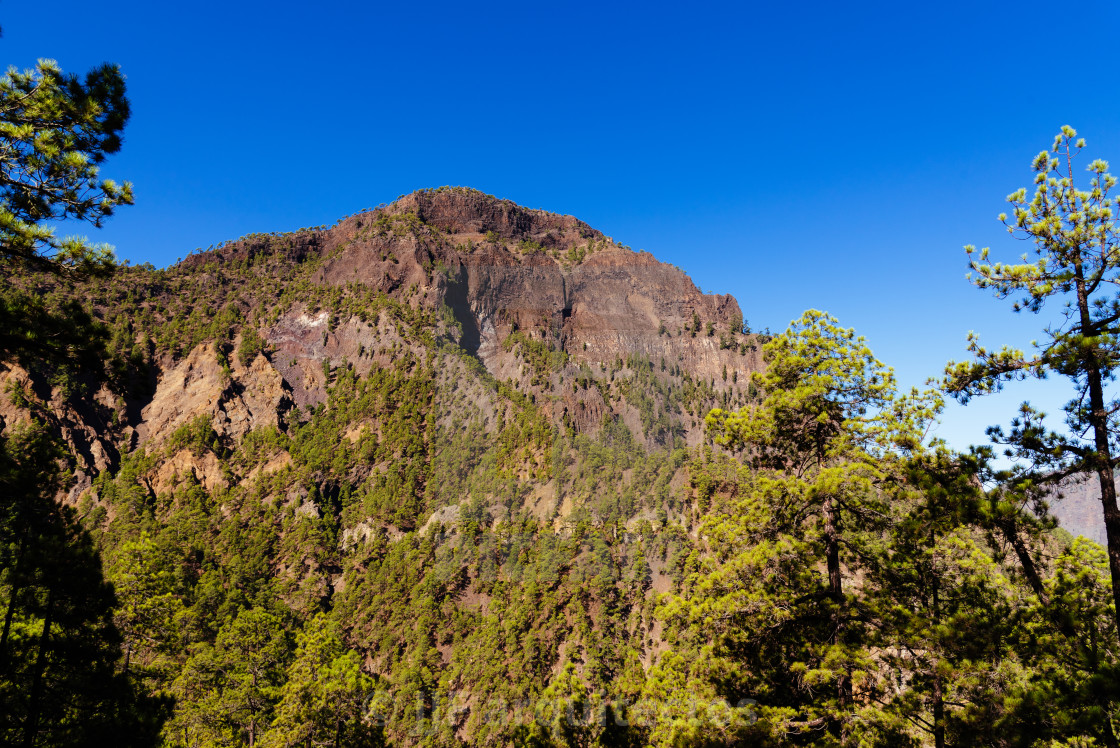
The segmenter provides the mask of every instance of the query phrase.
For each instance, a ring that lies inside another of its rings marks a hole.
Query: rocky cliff
[[[362,285],[391,294],[415,297],[428,306],[447,305],[461,328],[460,345],[502,379],[511,374],[509,357],[500,356],[501,343],[517,330],[567,353],[574,363],[602,365],[633,355],[673,362],[700,379],[722,379],[725,367],[749,369],[757,365],[757,357],[744,358],[738,336],[732,349],[727,337],[742,325],[742,311],[731,296],[702,294],[683,271],[613,242],[575,218],[529,209],[472,190],[448,188],[411,194],[382,209],[346,219],[333,228],[314,236],[313,245],[323,261],[313,280],[325,286]],[[317,321],[290,315],[269,333],[270,342],[291,344]],[[338,352],[315,348],[313,336],[302,335],[307,343],[290,346],[291,352],[314,357],[337,357]],[[219,262],[236,257],[243,249],[237,243],[215,253]],[[205,263],[211,258],[200,254],[193,263]]]
[[[1074,535],[1080,535],[1104,546],[1106,541],[1100,486],[1095,476],[1076,476],[1060,483],[1052,493],[1048,501],[1051,512],[1062,527]]]
[[[322,308],[331,291],[371,290],[422,309],[451,311],[456,345],[479,359],[493,376],[544,392],[589,366],[595,376],[636,356],[710,383],[717,390],[742,390],[761,360],[754,339],[741,333],[742,311],[730,295],[703,295],[683,271],[616,243],[573,217],[528,209],[469,189],[445,188],[410,194],[387,206],[347,218],[333,227],[290,237],[251,238],[187,258],[181,270],[218,274],[228,267],[265,255],[275,259],[277,243],[287,247],[277,261],[310,266],[309,285],[328,290],[322,294],[306,293],[306,301],[281,310],[262,332],[270,350],[269,358],[300,407],[315,406],[326,397],[322,362],[334,367],[346,361],[361,373],[386,361],[362,354],[404,342],[395,325]],[[564,361],[545,381],[529,372],[523,348],[508,344],[514,332],[525,346],[561,354]],[[690,419],[685,428],[692,443],[698,436],[698,420]]]

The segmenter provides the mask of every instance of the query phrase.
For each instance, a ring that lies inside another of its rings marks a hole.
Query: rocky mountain
[[[1073,534],[1083,536],[1103,546],[1107,544],[1099,484],[1095,476],[1084,476],[1063,480],[1048,500],[1050,511],[1058,521],[1061,527]]]
[[[683,571],[701,515],[718,493],[720,470],[732,470],[703,448],[705,415],[714,407],[738,408],[757,396],[750,377],[761,365],[760,336],[748,332],[735,299],[702,293],[682,271],[622,245],[575,218],[529,209],[472,190],[444,188],[415,193],[328,226],[245,238],[193,254],[171,268],[125,267],[108,281],[29,280],[39,298],[81,299],[105,327],[104,370],[54,370],[15,360],[0,365],[0,387],[13,395],[0,403],[0,430],[12,434],[36,412],[62,436],[75,473],[64,497],[99,545],[120,599],[121,621],[133,671],[152,693],[182,699],[164,728],[170,736],[200,731],[202,744],[220,744],[232,713],[189,694],[225,692],[208,665],[246,616],[273,616],[284,631],[308,631],[325,614],[361,662],[362,679],[398,694],[462,691],[470,707],[444,724],[441,741],[509,742],[514,728],[486,720],[479,698],[535,698],[574,662],[585,682],[604,688],[627,676],[635,689],[665,644],[652,605]],[[384,725],[386,736],[406,736],[412,724],[403,712]]]
[[[659,430],[650,430],[653,413],[636,397],[613,399],[603,388],[572,387],[570,383],[629,378],[637,362],[653,365],[657,379],[708,388],[703,403],[742,402],[760,357],[755,337],[743,334],[742,310],[731,296],[702,294],[683,271],[617,243],[573,217],[527,209],[466,188],[443,188],[408,194],[390,205],[343,219],[334,226],[282,235],[255,235],[194,255],[166,271],[133,269],[100,295],[102,313],[123,325],[151,362],[149,391],[138,396],[135,386],[115,416],[108,388],[97,395],[104,412],[80,414],[55,397],[68,442],[87,459],[82,471],[91,477],[115,465],[121,451],[159,444],[185,423],[204,415],[222,438],[235,442],[254,428],[284,424],[292,407],[306,410],[326,402],[331,372],[344,365],[361,376],[390,363],[400,348],[413,343],[396,319],[370,316],[372,307],[397,304],[432,318],[427,331],[482,365],[490,376],[531,394],[551,421],[595,432],[605,417],[619,417],[649,445],[698,444],[705,410],[698,400],[685,410],[659,401],[665,419]],[[243,362],[231,355],[245,335],[244,320],[252,321],[261,356]],[[2,378],[19,381],[27,372],[11,365]],[[208,316],[225,314],[231,324],[219,331]],[[8,404],[3,423],[19,417]]]
[[[501,347],[514,331],[566,354],[570,365],[602,366],[633,355],[676,362],[683,369],[705,379],[721,378],[724,367],[751,367],[758,359],[743,360],[738,340],[733,351],[726,343],[727,334],[742,321],[741,311],[732,297],[703,295],[682,271],[619,245],[574,218],[526,209],[471,190],[445,189],[408,195],[384,209],[348,218],[329,230],[308,236],[307,249],[322,261],[311,277],[314,284],[342,289],[353,283],[394,297],[406,296],[424,308],[448,307],[461,330],[457,343],[498,378],[517,378],[520,364]],[[314,331],[327,317],[309,317],[304,310],[290,310],[265,332],[266,339],[297,361],[355,357],[360,333],[354,320],[339,320],[352,326],[329,334],[325,344]],[[255,248],[236,243],[215,253],[193,257],[188,266],[235,260]],[[322,400],[322,391],[292,369],[282,366],[296,390],[304,389],[309,394],[297,396],[302,405]],[[689,330],[698,318],[703,330]],[[709,323],[720,335],[710,334]]]

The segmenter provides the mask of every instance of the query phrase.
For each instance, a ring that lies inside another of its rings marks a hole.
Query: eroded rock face
[[[593,256],[585,263],[574,269],[569,284],[570,316],[566,323],[570,340],[568,347],[577,359],[601,362],[636,354],[655,360],[659,358],[677,362],[695,375],[705,379],[720,379],[723,367],[753,369],[757,363],[729,350],[720,350],[718,334],[727,334],[730,327],[742,318],[738,303],[728,295],[703,295],[682,271],[658,262],[649,253],[634,253],[623,250],[611,250]],[[703,327],[695,336],[682,330],[693,323],[694,313]],[[707,335],[709,322],[714,325],[713,335]]]
[[[179,428],[201,416],[208,418],[217,435],[236,441],[253,428],[279,425],[292,403],[290,388],[282,377],[263,355],[259,355],[246,367],[232,357],[229,371],[223,370],[215,342],[198,345],[185,359],[171,365],[160,374],[153,398],[141,412],[141,421],[136,428],[139,446],[151,448],[160,445]]]
[[[0,363],[0,433],[28,423],[30,414],[11,393],[18,391],[36,401],[36,410],[43,414],[65,444],[67,452],[76,459],[74,485],[69,493],[72,498],[90,486],[92,476],[114,467],[119,460],[120,454],[117,437],[126,436],[122,440],[127,447],[126,434],[114,434],[109,425],[117,405],[112,394],[104,386],[86,401],[71,401],[44,382],[35,380],[27,370],[16,363]]]
[[[149,481],[148,488],[153,495],[159,495],[172,489],[188,476],[196,481],[208,491],[214,491],[227,486],[227,482],[222,473],[221,466],[216,456],[208,452],[199,457],[184,449],[176,452],[160,464]]]
[[[347,218],[334,227],[284,245],[295,260],[317,255],[321,260],[311,279],[324,287],[360,287],[433,310],[448,307],[461,328],[460,347],[478,358],[495,378],[530,384],[524,360],[505,343],[513,332],[567,354],[573,370],[583,364],[599,375],[633,355],[684,372],[721,390],[746,388],[750,373],[762,366],[758,346],[736,332],[743,315],[731,296],[703,294],[682,270],[615,243],[577,218],[524,208],[469,189],[443,189],[417,192],[376,211]],[[392,360],[379,352],[413,345],[385,320],[338,317],[325,309],[297,306],[283,311],[263,333],[271,348],[270,362],[291,392],[292,402],[305,410],[325,402],[328,370],[345,362],[361,375]],[[558,402],[544,406],[554,417],[571,417],[579,426],[595,427],[609,408],[596,393],[557,393]],[[190,258],[189,262],[238,261],[260,250],[251,240]],[[685,434],[691,444],[699,438],[698,420]]]
[[[257,354],[247,366],[241,366],[234,356],[229,392],[221,401],[221,405],[216,415],[215,430],[220,434],[237,441],[248,431],[262,427],[282,425],[284,417],[292,402],[290,388],[282,377],[263,354]]]
[[[423,190],[403,197],[394,204],[394,208],[402,212],[415,212],[420,219],[450,234],[482,234],[491,231],[506,239],[518,239],[527,238],[548,247],[569,248],[587,239],[603,239],[603,234],[576,218],[540,210],[527,209],[507,200],[501,200],[475,190],[453,189]]]
[[[1061,526],[1074,535],[1081,535],[1106,547],[1107,542],[1099,481],[1095,475],[1081,475],[1065,479],[1056,488],[1049,499],[1050,510]]]
[[[7,393],[11,389],[27,389],[31,387],[31,380],[27,371],[23,368],[14,364],[0,364],[0,391]],[[27,421],[29,416],[27,412],[16,404],[10,396],[0,397],[0,430],[6,430]]]
[[[463,328],[462,346],[479,357],[496,376],[501,364],[494,348],[514,330],[533,331],[555,338],[576,362],[608,363],[633,354],[677,364],[701,379],[722,381],[724,370],[750,372],[760,365],[759,357],[721,347],[721,338],[742,321],[741,309],[730,295],[704,295],[682,270],[657,261],[652,255],[620,246],[573,217],[532,210],[470,190],[448,189],[410,194],[387,208],[381,218],[415,214],[423,229],[406,234],[370,231],[371,216],[352,217],[330,231],[322,243],[327,259],[317,280],[327,285],[366,284],[388,292],[413,287],[424,304],[447,304]]]

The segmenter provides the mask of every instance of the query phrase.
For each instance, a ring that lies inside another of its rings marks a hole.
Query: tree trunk
[[[935,748],[946,748],[945,722],[945,714],[943,694],[943,686],[940,674],[935,671],[933,681],[933,716],[934,726],[933,735]]]
[[[5,614],[2,633],[0,633],[0,675],[4,674],[7,669],[7,659],[8,642],[16,604],[16,600],[20,590],[18,584],[18,580],[14,580]]]
[[[1096,349],[1090,347],[1084,358],[1086,381],[1088,386],[1090,411],[1088,419],[1093,429],[1095,451],[1092,458],[1099,482],[1106,535],[1108,556],[1114,604],[1114,616],[1118,638],[1120,640],[1120,509],[1117,505],[1116,485],[1108,434],[1108,415],[1104,401],[1102,372]],[[1081,260],[1075,261],[1075,283],[1080,321],[1080,334],[1087,336],[1094,331]]]
[[[5,614],[3,628],[0,634],[0,676],[7,671],[8,651],[8,644],[18,596],[21,590],[20,581],[23,569],[27,532],[26,528],[21,535],[19,547],[13,569],[11,592]]]
[[[43,685],[43,677],[46,664],[46,656],[49,646],[49,641],[54,609],[54,593],[52,588],[48,593],[48,600],[42,633],[39,640],[39,645],[29,701],[28,712],[25,720],[23,740],[23,747],[28,748],[33,746],[37,732],[41,708]]]
[[[1014,550],[1030,587],[1043,606],[1049,606],[1049,600],[1036,565],[1028,549],[1019,534],[1018,529],[1013,519],[998,519],[998,524],[1003,534]]]
[[[945,748],[945,716],[942,678],[937,669],[938,662],[935,658],[933,677],[933,703],[932,707],[934,724],[933,733],[936,748]],[[938,577],[935,571],[931,576],[932,588],[932,607],[933,621],[935,625],[940,625],[940,606]],[[931,525],[930,536],[930,547],[934,548],[936,544],[936,534],[934,529]]]
[[[841,608],[843,601],[842,576],[839,555],[839,520],[832,497],[827,497],[822,506],[825,524],[826,554],[830,598],[832,606],[832,627],[829,640],[832,645],[840,644],[840,635],[843,624],[841,618]],[[842,707],[848,705],[852,699],[851,680],[845,675],[841,675],[838,684],[838,699]]]
[[[1105,739],[1105,743],[1108,748],[1120,748],[1120,743],[1117,739],[1111,723],[1111,716],[1108,714],[1110,705],[1107,700],[1103,700],[1101,706],[1105,709],[1105,714],[1103,724],[1103,728]]]
[[[1091,405],[1094,413],[1098,412],[1098,400],[1102,425],[1094,424],[1097,458],[1097,473],[1101,491],[1101,498],[1106,534],[1108,556],[1114,603],[1114,619],[1120,637],[1120,509],[1117,505],[1117,497],[1114,472],[1108,442],[1107,427],[1102,424],[1108,418],[1105,414],[1101,389],[1099,372],[1096,372],[1097,387],[1090,387]],[[1094,397],[1094,388],[1097,393]]]
[[[834,603],[838,604],[843,600],[842,580],[839,556],[838,525],[834,504],[831,498],[826,498],[823,505],[823,511],[825,523],[826,555],[830,595]]]
[[[842,578],[839,554],[839,519],[837,507],[832,496],[825,496],[822,506],[826,546],[826,560],[831,608],[831,629],[828,642],[834,646],[840,643],[843,624],[841,613],[843,598]],[[841,710],[852,702],[852,686],[847,673],[842,673],[837,681],[837,697]],[[821,425],[818,423],[815,435],[815,454],[818,470],[823,468],[826,461],[825,440]]]

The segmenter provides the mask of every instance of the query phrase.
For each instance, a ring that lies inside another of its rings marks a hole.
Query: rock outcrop
[[[136,427],[138,446],[151,447],[158,446],[182,426],[201,416],[206,417],[219,437],[236,440],[254,428],[279,425],[293,402],[289,386],[264,355],[258,355],[246,367],[234,358],[224,369],[215,343],[207,343],[195,347],[185,359],[169,364],[160,376],[152,399],[142,410],[140,423]]]
[[[374,214],[353,216],[327,232],[320,243],[325,261],[316,280],[326,285],[366,284],[388,292],[411,288],[428,304],[447,304],[463,329],[461,344],[494,371],[501,365],[494,348],[513,330],[531,331],[556,343],[577,362],[603,364],[633,355],[674,363],[701,379],[721,381],[725,368],[753,370],[760,364],[757,356],[746,357],[726,344],[726,336],[742,324],[742,312],[731,295],[704,295],[682,270],[618,244],[573,217],[526,209],[472,190],[445,188],[411,194]],[[389,230],[403,222],[409,231]]]
[[[1106,539],[1103,510],[1099,483],[1095,475],[1072,477],[1061,482],[1048,501],[1052,513],[1062,527],[1074,535],[1081,535],[1102,545],[1106,545]]]

